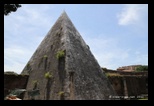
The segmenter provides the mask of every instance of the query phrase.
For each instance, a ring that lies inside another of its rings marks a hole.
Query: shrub
[[[39,81],[35,80],[32,82],[34,86],[35,85],[39,83],[37,82]]]
[[[29,70],[31,66],[30,67],[30,63],[26,63],[28,64],[26,66],[27,70]]]
[[[46,72],[48,73],[45,73],[45,78],[48,79],[52,77],[52,74],[50,72]]]
[[[105,73],[105,76],[108,77],[109,75],[109,73]]]
[[[58,59],[64,57],[65,54],[63,50],[59,51],[58,51],[56,55],[57,60]]]
[[[105,71],[108,69],[104,67],[101,69]]]
[[[135,71],[139,72],[142,71],[148,71],[148,66],[139,66],[137,67],[136,67]]]
[[[60,96],[64,94],[63,90],[62,92],[61,90],[58,94],[59,96],[60,94]]]
[[[45,58],[47,58],[47,55],[42,56]]]

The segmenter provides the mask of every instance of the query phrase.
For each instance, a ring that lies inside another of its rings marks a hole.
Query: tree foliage
[[[20,7],[22,6],[19,4],[4,4],[4,15],[7,15],[12,12],[16,12],[16,10]]]
[[[142,71],[148,71],[148,66],[140,66],[136,67],[135,71],[139,71],[137,72]]]

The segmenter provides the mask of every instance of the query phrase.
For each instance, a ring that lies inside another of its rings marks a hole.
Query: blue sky
[[[135,65],[139,64],[144,65],[148,65],[148,4],[21,4],[22,6],[21,8],[7,16],[4,16],[4,71],[13,71],[18,73],[22,73],[21,72],[41,42],[53,25],[64,10],[65,10],[67,14],[73,23],[76,28],[83,38],[85,42],[89,45],[91,51],[97,60],[101,67],[105,67],[109,69],[117,69],[118,67],[130,65]]]

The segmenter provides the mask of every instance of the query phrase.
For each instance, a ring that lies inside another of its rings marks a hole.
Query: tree
[[[136,67],[135,71],[139,71],[137,72],[142,71],[148,71],[148,66],[140,66]]]
[[[21,7],[21,5],[17,4],[4,4],[4,15],[7,15],[12,12],[16,12],[17,8]]]

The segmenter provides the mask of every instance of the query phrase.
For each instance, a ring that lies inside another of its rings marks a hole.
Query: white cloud
[[[141,54],[143,55],[139,55],[137,58],[136,62],[140,63],[144,65],[148,65],[148,55],[146,54]]]
[[[13,45],[9,47],[4,49],[4,71],[14,71],[18,73],[19,74],[21,72],[25,65],[25,61],[29,61],[26,59],[29,59],[32,54],[33,50],[28,50],[28,48],[22,48],[21,46],[15,45]]]
[[[86,36],[84,35],[86,34],[82,33],[83,36],[86,41],[86,42],[89,46],[91,51],[95,57],[101,67],[105,67],[110,69],[114,69],[118,68],[119,65],[119,68],[122,64],[120,63],[123,63],[130,58],[129,51],[130,53],[130,49],[120,48],[119,45],[119,39],[115,38],[111,38],[103,35],[103,34],[98,36],[94,38]]]
[[[14,71],[18,73],[22,73],[21,72],[32,55],[42,40],[49,30],[52,25],[50,24],[54,22],[50,22],[53,21],[51,16],[47,14],[48,10],[53,8],[52,7],[51,4],[49,9],[49,5],[32,5],[31,7],[23,4],[21,8],[16,12],[9,15],[10,16],[5,16],[4,21],[4,33],[5,31],[4,38],[4,71]],[[38,12],[38,8],[39,6],[39,10]],[[40,29],[42,30],[37,30]]]
[[[15,62],[13,64],[9,66],[6,64],[4,64],[4,68],[5,68],[4,72],[9,71],[13,71],[19,74],[20,74],[22,70],[19,70],[23,68],[25,64],[24,64],[17,62],[13,61]]]
[[[50,26],[51,28],[51,23],[49,21],[53,20],[52,19],[50,16],[50,15],[47,14],[49,8],[43,8],[42,6],[42,8],[39,6],[39,5],[34,8],[30,8],[26,6],[21,7],[23,8],[23,16],[17,17],[23,22],[24,20],[24,26],[27,22],[30,26],[31,25],[39,27],[40,26],[45,27],[49,27]],[[42,9],[39,9],[39,12],[38,9],[39,8],[40,8]],[[27,9],[28,8],[30,9]]]
[[[34,31],[36,33],[37,33],[36,29],[43,29],[41,28],[46,29],[41,32],[48,31],[52,25],[53,21],[53,19],[52,15],[48,15],[47,13],[52,9],[52,6],[48,5],[31,5],[33,6],[25,5],[23,4],[21,8],[19,8],[17,12],[13,13],[8,16],[5,16],[4,20],[5,24],[5,30],[12,32],[16,35],[21,36],[20,32],[27,32],[25,33],[29,32],[30,33]],[[50,6],[51,8],[48,7]],[[39,11],[38,9],[39,7]],[[12,28],[9,28],[10,27]]]
[[[134,65],[141,64],[145,65],[148,64],[148,55],[140,53],[139,52],[139,51],[134,53],[133,49],[127,48],[129,49],[123,48],[121,48],[118,43],[114,43],[118,41],[113,39],[112,39],[112,42],[110,42],[111,40],[105,39],[99,39],[95,40],[98,42],[95,42],[96,41],[91,39],[91,41],[88,41],[89,44],[91,48],[91,50],[101,67],[105,67],[107,68],[116,70],[118,67],[130,65]],[[101,43],[105,45],[100,45]],[[94,42],[96,43],[94,45],[93,41]],[[133,53],[135,54],[133,57]],[[107,43],[102,43],[105,42]]]
[[[132,64],[136,63],[144,65],[148,65],[148,54],[144,54],[140,52],[142,51],[137,50],[134,54],[135,55],[135,59],[136,60],[132,61]]]
[[[132,55],[131,56],[133,60],[133,63],[137,64],[141,64],[145,65],[143,64],[148,65],[148,44],[143,42],[144,43],[140,44],[136,49],[135,47],[133,52],[132,50]]]
[[[90,38],[88,33],[83,33],[82,31],[81,35],[82,33],[83,38],[89,46],[91,51],[95,57],[101,67],[105,67],[109,69],[113,69],[115,70],[119,67],[123,66],[132,65],[142,64],[144,65],[148,64],[148,55],[146,53],[142,53],[142,49],[145,48],[145,45],[142,46],[137,49],[137,50],[132,47],[123,47],[121,42],[120,38],[117,37],[119,36],[114,35],[115,37],[102,34],[95,36],[91,37]]]
[[[118,20],[118,24],[121,25],[126,25],[135,24],[141,21],[142,16],[145,11],[145,10],[147,7],[147,5],[143,4],[126,4],[121,12],[121,14],[120,12],[117,16]]]

